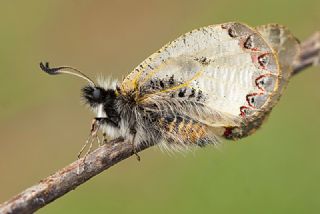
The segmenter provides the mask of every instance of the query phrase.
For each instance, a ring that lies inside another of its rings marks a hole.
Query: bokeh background
[[[69,76],[49,76],[41,72],[37,65],[41,61],[48,61],[56,65],[71,65],[85,72],[92,77],[100,75],[121,78],[133,69],[140,62],[167,42],[192,29],[211,24],[232,21],[242,21],[253,26],[274,22],[283,24],[290,28],[295,35],[302,40],[316,30],[320,30],[320,0],[276,0],[260,1],[246,0],[236,1],[220,0],[174,1],[170,0],[152,1],[112,1],[58,0],[12,1],[0,0],[0,194],[1,203],[76,159],[77,154],[88,134],[92,115],[80,102],[80,89],[86,82]],[[179,154],[171,156],[152,148],[141,153],[142,161],[131,158],[106,171],[55,202],[41,209],[39,213],[242,213],[320,213],[320,142],[319,138],[320,114],[320,68],[312,68],[293,78],[280,102],[265,125],[254,135],[236,142],[226,142],[220,151],[209,147],[186,155]]]

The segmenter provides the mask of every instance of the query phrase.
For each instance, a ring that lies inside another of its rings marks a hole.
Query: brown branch
[[[123,139],[117,139],[107,143],[93,151],[92,153],[88,154],[85,160],[82,158],[74,162],[50,176],[42,180],[37,184],[27,189],[1,205],[0,206],[0,214],[9,213],[32,213],[37,210],[74,189],[91,178],[119,162],[133,155],[133,148],[131,143],[123,141]],[[143,145],[142,147],[136,148],[137,152],[141,151],[147,147]]]
[[[294,64],[294,68],[293,75],[295,75],[299,73],[303,70],[311,66],[315,66],[320,65],[320,32],[318,31],[311,36],[307,39],[300,45],[301,49],[301,54],[299,60]]]
[[[98,148],[87,156],[86,160],[80,159],[74,162],[50,176],[42,180],[37,184],[27,189],[6,202],[0,205],[0,213],[31,213],[37,210],[74,189],[94,176],[134,154],[132,144],[121,139],[117,139],[107,143],[104,145]],[[294,65],[294,75],[309,67],[315,65],[319,65],[320,59],[320,33],[318,32],[301,44],[302,53],[300,59]],[[144,145],[136,149],[139,152],[151,146]]]

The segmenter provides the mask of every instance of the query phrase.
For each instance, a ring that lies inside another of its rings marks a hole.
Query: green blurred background
[[[274,22],[286,25],[301,41],[320,27],[320,0],[281,0],[255,1],[251,0],[231,1],[226,0],[207,1],[203,0],[191,1],[107,1],[63,0],[13,1],[0,0],[0,9],[0,202],[4,201],[74,160],[87,135],[93,115],[81,104],[79,90],[86,82],[67,76],[51,77],[41,72],[37,65],[41,61],[48,61],[56,65],[71,65],[94,77],[100,75],[121,78],[145,58],[169,41],[192,29],[211,24],[232,21],[241,21],[254,26]],[[312,68],[293,78],[283,97],[262,129],[252,136],[237,142],[226,142],[220,151],[209,147],[186,155],[179,154],[172,156],[163,153],[154,148],[141,153],[142,161],[131,158],[95,177],[72,192],[40,210],[39,213],[201,213],[320,213],[320,142],[319,138],[320,114],[320,68]]]

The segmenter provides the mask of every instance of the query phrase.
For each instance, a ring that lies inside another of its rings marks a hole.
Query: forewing
[[[183,104],[189,101],[197,106],[197,114],[190,110],[191,116],[197,116],[208,125],[215,126],[234,126],[239,121],[260,115],[278,89],[280,72],[276,56],[273,50],[257,31],[243,24],[237,23],[225,23],[227,24],[215,25],[206,27],[191,31],[168,44],[144,61],[132,72],[126,77],[121,86],[122,93],[134,93],[136,101],[142,105],[158,104],[165,103],[169,105],[180,102],[183,110]],[[219,115],[218,117],[212,115]]]

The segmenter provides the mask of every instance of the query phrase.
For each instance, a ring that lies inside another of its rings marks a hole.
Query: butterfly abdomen
[[[187,145],[193,145],[204,146],[208,141],[207,130],[207,126],[201,123],[196,121],[191,118],[179,116],[168,115],[160,119],[160,126],[165,130],[166,130],[165,136],[167,136],[168,140],[168,142],[177,143],[181,143]]]

